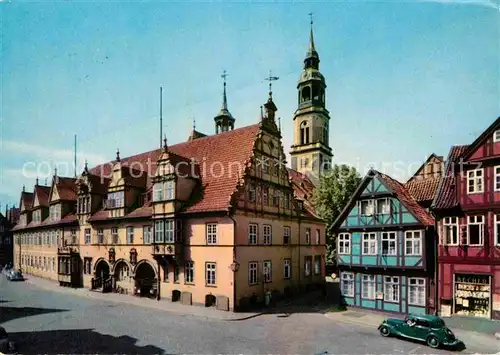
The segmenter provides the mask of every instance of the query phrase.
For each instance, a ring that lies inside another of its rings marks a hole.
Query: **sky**
[[[211,134],[215,131],[213,119],[220,109],[222,96],[222,71],[227,70],[228,105],[238,127],[258,123],[261,105],[266,101],[268,88],[265,78],[270,71],[280,79],[273,84],[273,96],[281,118],[284,150],[288,152],[292,143],[293,115],[297,105],[296,87],[307,48],[309,32],[309,12],[313,12],[315,41],[321,61],[320,68],[327,82],[327,108],[330,112],[330,141],[335,163],[353,164],[363,175],[370,166],[390,174],[395,164],[403,166],[394,177],[402,181],[408,178],[431,153],[446,156],[451,145],[470,143],[500,115],[500,0],[328,1],[301,2],[281,1],[252,2],[150,1],[56,1],[36,2],[3,0],[0,4],[1,24],[0,206],[18,204],[22,185],[31,192],[37,176],[42,184],[58,165],[58,175],[73,176],[73,136],[77,134],[77,172],[81,172],[86,158],[91,166],[114,159],[118,147],[123,157],[155,149],[159,147],[159,87],[163,87],[163,126],[170,145],[187,140],[195,118],[197,130]]]

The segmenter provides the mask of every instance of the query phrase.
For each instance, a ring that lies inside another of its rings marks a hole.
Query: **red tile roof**
[[[253,155],[254,144],[260,125],[256,124],[215,135],[204,137],[167,147],[170,152],[185,159],[192,159],[198,163],[202,183],[201,190],[184,210],[186,212],[225,211],[229,209],[233,193],[237,191],[237,184],[243,176],[245,168],[250,162]],[[139,167],[148,174],[147,189],[152,187],[151,177],[155,174],[157,160],[163,152],[163,148],[121,159],[121,162],[138,169]],[[99,176],[109,177],[111,173],[114,162],[110,162],[91,169],[90,173]]]
[[[440,210],[452,208],[458,205],[455,181],[456,163],[469,146],[467,145],[460,145],[456,146],[452,146],[448,155],[444,172],[444,176],[441,180],[434,200],[432,206],[433,209]]]
[[[312,197],[315,187],[312,181],[306,175],[299,172],[290,168],[287,168],[290,182],[294,190],[294,194],[298,199],[303,201],[306,211],[310,216],[314,217],[319,218],[315,213],[315,209],[312,203]]]
[[[21,203],[24,204],[25,209],[31,209],[33,204],[34,196],[34,194],[32,193],[23,191],[21,194]]]
[[[434,225],[434,220],[430,214],[422,207],[420,206],[403,184],[380,172],[376,172],[382,180],[396,195],[399,200],[404,204],[407,209],[415,215],[422,224],[427,225]]]
[[[439,183],[442,179],[435,177],[437,178],[417,179],[413,179],[404,184],[408,191],[414,198],[417,202],[421,202],[432,201],[435,197]]]
[[[67,177],[56,177],[55,186],[57,190],[60,200],[65,201],[76,201],[77,198],[76,193],[76,179]]]

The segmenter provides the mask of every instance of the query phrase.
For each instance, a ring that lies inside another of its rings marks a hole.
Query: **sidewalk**
[[[477,343],[495,341],[500,345],[499,339],[500,337],[500,322],[493,321],[485,319],[475,319],[460,317],[442,317],[446,324],[456,334],[459,339],[467,340],[468,342],[473,341]],[[385,318],[402,318],[405,316],[378,312],[374,312],[358,310],[345,310],[347,311],[329,312],[324,315],[337,322],[344,323],[349,323],[372,328],[376,330],[378,326]]]
[[[37,277],[30,275],[26,275],[26,282],[36,287],[43,288],[55,292],[70,294],[81,297],[97,299],[109,302],[129,304],[135,306],[151,308],[162,311],[182,314],[221,320],[232,321],[238,321],[253,318],[268,313],[267,310],[264,312],[258,312],[236,313],[217,310],[211,307],[191,306],[183,305],[178,302],[173,302],[166,300],[154,300],[146,298],[141,298],[129,295],[103,293],[90,290],[86,288],[72,288],[59,286],[58,282]]]

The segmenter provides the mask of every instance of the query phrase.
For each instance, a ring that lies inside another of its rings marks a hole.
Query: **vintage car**
[[[424,342],[429,346],[433,348],[438,348],[442,346],[447,347],[462,347],[463,343],[458,339],[455,336],[451,330],[447,328],[444,321],[439,316],[425,315],[414,315],[410,314],[404,319],[388,318],[381,323],[378,328],[382,336],[386,337],[391,336],[395,336]]]

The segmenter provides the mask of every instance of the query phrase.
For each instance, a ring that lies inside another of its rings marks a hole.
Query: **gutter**
[[[233,222],[233,263],[236,262],[236,239],[237,223],[235,219],[232,216],[230,210],[229,212],[228,210],[227,215]],[[235,275],[236,271],[234,271],[233,274],[233,312],[237,311],[236,310],[236,279]]]

